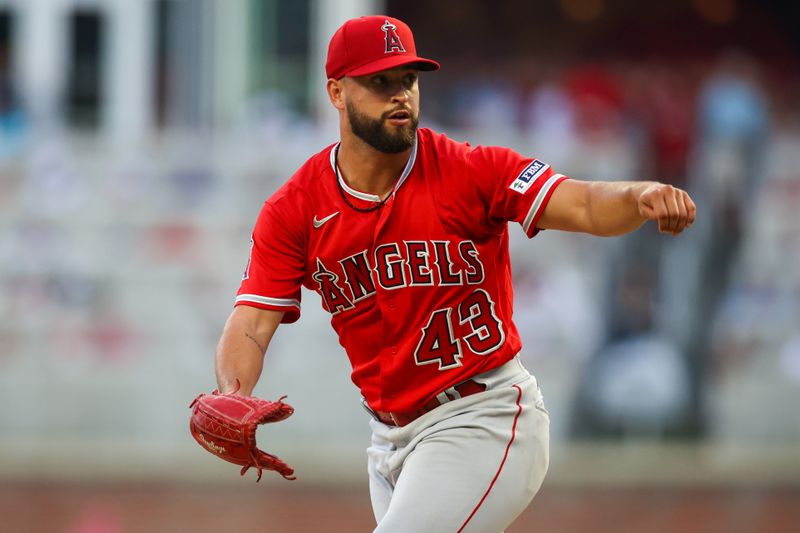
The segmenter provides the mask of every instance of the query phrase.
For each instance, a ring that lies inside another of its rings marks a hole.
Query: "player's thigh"
[[[383,475],[379,473],[373,460],[371,459],[368,464],[369,488],[371,504],[376,522],[380,522],[385,515],[388,509],[392,498],[393,488]]]
[[[386,513],[375,531],[380,533],[469,531],[485,533],[499,532],[512,522],[527,506],[540,486],[547,469],[549,454],[549,418],[535,406],[531,396],[539,392],[527,388],[518,409],[516,401],[509,402],[507,412],[489,411],[484,415],[464,414],[466,424],[438,431],[424,438],[406,459]],[[517,395],[513,388],[508,395]]]

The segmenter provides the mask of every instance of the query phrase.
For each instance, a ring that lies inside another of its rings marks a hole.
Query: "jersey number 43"
[[[450,307],[436,310],[431,315],[425,327],[422,328],[422,335],[414,354],[417,365],[438,364],[438,370],[444,370],[461,366],[462,350],[462,342],[466,343],[470,351],[478,355],[490,354],[505,342],[505,334],[501,322],[496,315],[494,309],[495,305],[488,293],[482,289],[477,289],[463,300],[456,309]],[[455,309],[459,325],[468,325],[470,332],[461,338],[454,336],[453,315]]]

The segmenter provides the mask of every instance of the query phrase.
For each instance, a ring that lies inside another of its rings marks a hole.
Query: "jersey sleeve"
[[[285,312],[282,323],[292,323],[299,319],[301,304],[301,287],[305,269],[305,236],[301,229],[299,216],[295,210],[283,207],[288,202],[275,202],[268,200],[262,208],[252,234],[250,256],[235,302],[236,305],[247,305],[265,309]]]
[[[482,198],[486,202],[490,219],[502,222],[514,221],[520,223],[527,236],[531,238],[539,232],[536,225],[547,204],[556,188],[567,176],[557,173],[547,164],[538,159],[526,157],[508,148],[479,146],[469,152],[467,159],[468,172],[476,182]]]

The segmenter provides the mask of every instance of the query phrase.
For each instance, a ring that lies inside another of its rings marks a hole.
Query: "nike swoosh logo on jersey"
[[[312,222],[315,229],[318,229],[328,221],[340,213],[337,211],[321,219],[317,219],[316,214],[313,218]]]

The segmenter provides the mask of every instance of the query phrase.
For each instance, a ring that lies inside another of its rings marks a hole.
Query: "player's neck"
[[[338,165],[343,178],[349,186],[362,192],[378,195],[383,198],[392,191],[411,154],[411,148],[399,153],[390,154],[378,151],[360,139],[354,136],[343,136],[339,149],[338,158]]]

